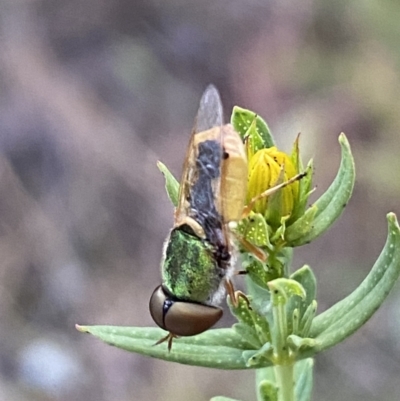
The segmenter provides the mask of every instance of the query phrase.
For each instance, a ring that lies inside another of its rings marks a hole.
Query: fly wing
[[[194,132],[197,133],[201,132],[206,131],[214,127],[222,126],[223,122],[223,109],[221,99],[218,91],[214,85],[209,85],[204,92],[200,102],[200,104],[195,122]]]
[[[181,224],[189,217],[193,217],[201,226],[202,222],[197,218],[196,211],[195,200],[204,200],[204,205],[209,205],[220,210],[219,202],[221,165],[223,150],[221,142],[221,129],[223,118],[223,110],[221,101],[218,90],[213,85],[209,85],[206,89],[202,96],[192,132],[183,167],[180,189],[178,205],[175,212],[175,227]],[[207,179],[204,175],[205,172],[201,162],[202,155],[198,155],[201,149],[208,146],[209,144],[211,148],[203,150],[206,158],[207,151],[211,152],[214,157],[209,163],[204,163],[214,168],[216,174]],[[208,210],[202,210],[205,214]],[[204,206],[203,209],[209,208]]]

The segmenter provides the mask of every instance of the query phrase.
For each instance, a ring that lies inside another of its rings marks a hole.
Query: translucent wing
[[[204,92],[200,102],[200,104],[195,122],[194,133],[205,131],[214,127],[222,126],[223,122],[223,109],[219,93],[215,86],[209,85]]]
[[[214,209],[220,210],[219,200],[221,167],[223,152],[221,141],[223,117],[223,109],[218,90],[213,85],[209,85],[202,96],[185,159],[180,185],[180,189],[178,205],[175,212],[175,226],[181,225],[182,223],[187,222],[187,217],[190,217],[202,225],[202,221],[198,218],[199,214],[214,213]]]

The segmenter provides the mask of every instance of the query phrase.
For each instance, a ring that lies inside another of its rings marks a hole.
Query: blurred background
[[[400,212],[400,117],[399,106],[400,80],[400,2],[392,0],[371,1],[331,0],[293,2],[278,0],[113,0],[0,0],[0,363],[0,400],[170,401],[204,401],[218,394],[249,401],[255,399],[253,372],[226,372],[171,364],[123,352],[75,331],[74,323],[154,326],[148,311],[148,299],[160,280],[159,265],[163,240],[172,224],[173,210],[165,194],[163,179],[155,164],[160,158],[178,177],[199,100],[207,84],[214,83],[221,92],[227,119],[234,104],[251,109],[266,118],[280,147],[288,151],[300,131],[304,162],[313,156],[318,197],[335,177],[341,156],[337,138],[342,130],[348,135],[356,160],[357,180],[353,198],[337,224],[328,233],[295,253],[294,268],[308,262],[316,273],[319,285],[319,312],[326,309],[354,289],[368,273],[386,240],[386,212]],[[316,358],[314,399],[321,401],[396,400],[400,393],[400,288],[398,284],[386,303],[362,329],[344,343]],[[222,327],[233,323],[225,316]]]

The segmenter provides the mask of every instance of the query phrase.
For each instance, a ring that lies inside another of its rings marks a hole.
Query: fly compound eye
[[[158,326],[165,330],[169,330],[165,326],[164,321],[165,311],[165,307],[164,305],[168,299],[161,285],[154,290],[154,291],[150,299],[149,306],[150,313],[153,319]]]
[[[195,303],[175,300],[167,295],[161,285],[154,291],[150,301],[150,312],[155,322],[162,328],[178,336],[190,336],[202,333],[212,327],[222,316],[223,312],[221,308]]]
[[[171,305],[166,313],[164,318],[165,328],[172,333],[179,336],[190,336],[202,333],[212,327],[222,316],[223,312],[221,308],[189,302],[179,301],[174,301]]]

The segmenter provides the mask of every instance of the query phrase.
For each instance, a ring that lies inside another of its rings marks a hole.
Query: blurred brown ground
[[[155,165],[159,158],[179,174],[192,123],[202,91],[211,81],[221,90],[227,117],[234,103],[254,110],[268,121],[281,148],[289,150],[297,133],[301,131],[304,160],[315,157],[317,197],[335,176],[340,156],[337,138],[341,130],[347,133],[354,152],[358,176],[354,195],[343,216],[330,232],[296,253],[295,268],[309,262],[319,280],[319,310],[323,310],[350,292],[366,275],[384,244],[386,233],[385,213],[400,211],[400,126],[399,95],[400,91],[399,2],[391,0],[377,2],[337,1],[301,2],[249,0],[192,1],[120,0],[0,0],[0,395],[0,400],[170,401],[204,401],[217,394],[254,401],[253,372],[223,372],[166,363],[123,352],[75,331],[74,323],[153,326],[146,303],[160,279],[159,264],[163,240],[172,224],[172,209],[164,192],[163,180]],[[390,401],[400,398],[400,296],[398,285],[384,306],[363,329],[341,345],[317,357],[314,400]],[[227,316],[221,325],[232,323]]]

